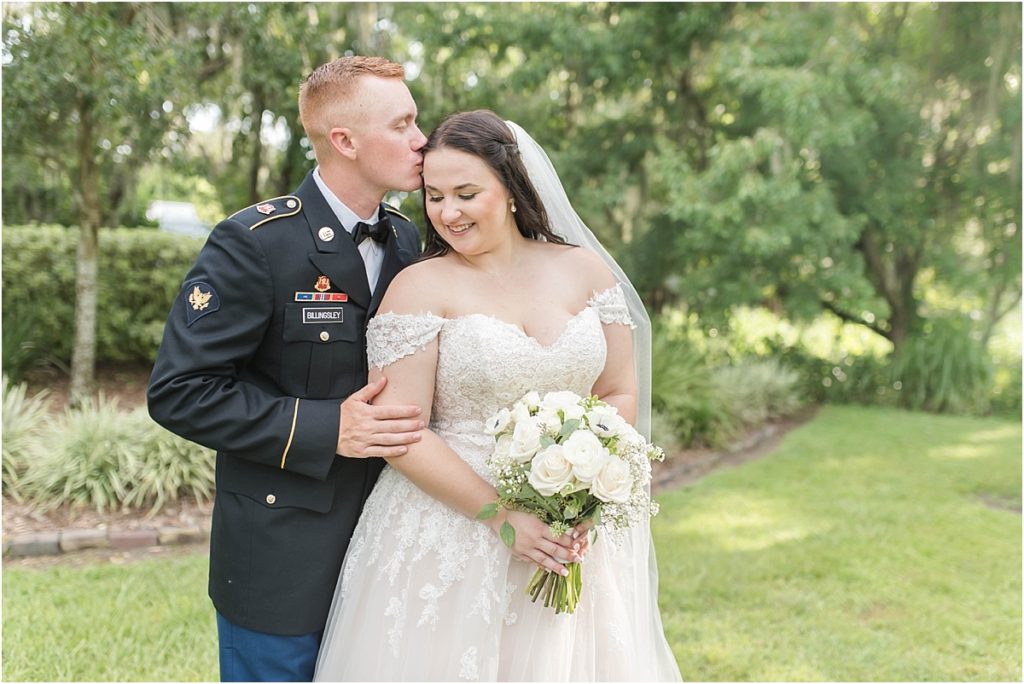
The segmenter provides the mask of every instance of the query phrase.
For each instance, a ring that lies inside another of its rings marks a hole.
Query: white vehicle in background
[[[200,237],[205,237],[210,233],[211,227],[202,222],[198,215],[194,204],[190,202],[159,200],[152,200],[149,205],[146,212],[146,217],[150,220],[157,221],[159,230],[179,234]]]

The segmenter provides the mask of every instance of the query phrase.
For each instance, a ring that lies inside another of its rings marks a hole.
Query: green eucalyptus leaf
[[[483,506],[477,514],[476,517],[477,520],[486,520],[492,518],[497,514],[498,508],[497,502],[492,502]]]
[[[579,419],[570,419],[563,424],[559,436],[563,440],[569,437],[572,433],[576,431],[580,423]]]
[[[514,528],[509,522],[504,522],[500,529],[500,536],[505,545],[510,548],[514,545],[516,533]]]

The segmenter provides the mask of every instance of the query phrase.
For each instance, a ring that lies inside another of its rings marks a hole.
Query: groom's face
[[[355,116],[351,131],[352,142],[355,148],[357,161],[365,181],[384,190],[414,191],[421,187],[422,155],[419,150],[426,144],[426,138],[416,125],[417,107],[406,85],[400,78],[363,77],[354,99]]]

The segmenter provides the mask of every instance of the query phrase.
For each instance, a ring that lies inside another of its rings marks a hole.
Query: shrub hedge
[[[145,228],[102,228],[99,237],[97,360],[153,362],[168,313],[184,277],[203,244],[203,239],[176,235]],[[25,341],[28,347],[60,361],[70,361],[74,326],[77,229],[58,226],[8,226],[2,232],[3,327],[14,321],[31,321],[31,339]]]

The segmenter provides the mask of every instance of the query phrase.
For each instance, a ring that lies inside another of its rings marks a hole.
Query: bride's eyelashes
[[[464,194],[457,195],[458,199],[465,201],[469,201],[476,197],[477,193],[462,195]],[[432,203],[436,203],[443,200],[443,196],[429,196],[428,201]]]

